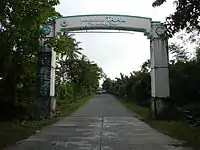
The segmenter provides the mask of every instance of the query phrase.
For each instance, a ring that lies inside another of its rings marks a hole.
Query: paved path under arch
[[[31,136],[27,139],[19,142],[15,145],[6,149],[9,150],[189,150],[189,148],[177,147],[173,147],[172,145],[176,145],[180,143],[180,141],[171,138],[149,127],[146,123],[142,122],[136,118],[136,114],[128,110],[119,103],[113,96],[107,94],[103,94],[94,96],[91,100],[81,107],[70,116],[65,118],[57,123],[42,129],[41,132],[35,134]]]

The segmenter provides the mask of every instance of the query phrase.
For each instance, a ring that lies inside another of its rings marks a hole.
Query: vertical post
[[[157,22],[152,22],[152,26],[151,41],[150,40],[151,49],[150,47],[151,53],[151,84],[152,104],[152,109],[154,113],[154,117],[157,118],[162,118],[164,114],[164,113],[168,108],[167,101],[166,101],[169,97],[170,95],[169,82],[168,57],[167,39],[165,36],[165,29],[163,25],[161,23]]]
[[[42,40],[40,44],[40,50],[38,53],[38,58],[37,63],[38,67],[37,74],[37,78],[36,97],[34,103],[34,112],[33,117],[36,119],[46,119],[51,117],[52,115],[53,110],[55,110],[55,102],[56,104],[55,97],[55,70],[56,54],[53,50],[53,49],[44,44],[44,41],[48,38],[54,36],[53,32],[51,31],[53,30],[52,26],[44,26],[43,31],[46,36],[42,38]]]
[[[51,75],[50,90],[51,104],[51,111],[54,112],[56,108],[56,104],[55,91],[55,79],[56,65],[56,53],[53,49],[52,51],[52,55],[51,64]]]

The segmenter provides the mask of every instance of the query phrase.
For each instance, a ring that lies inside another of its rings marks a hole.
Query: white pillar
[[[51,61],[51,73],[50,88],[50,97],[52,98],[51,101],[51,107],[52,111],[55,111],[56,107],[56,103],[55,92],[55,78],[56,64],[56,53],[53,49],[52,51],[52,55],[50,56],[52,56]]]
[[[168,57],[166,45],[167,44],[165,40],[157,39],[152,41],[151,58],[151,72],[152,86],[152,90],[151,92],[153,97],[167,98],[170,94],[169,89],[169,79],[168,62]]]
[[[153,100],[152,104],[152,108],[154,112],[155,110],[156,115],[162,112],[166,105],[164,99],[167,99],[170,95],[169,80],[168,59],[168,55],[167,40],[164,36],[162,28],[164,29],[164,25],[163,27],[159,22],[152,22],[152,31],[150,39],[151,40],[150,47],[151,45],[150,51],[151,55],[151,92]]]

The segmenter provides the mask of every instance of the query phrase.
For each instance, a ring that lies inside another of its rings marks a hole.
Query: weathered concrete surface
[[[190,150],[190,148],[178,147],[174,147],[170,145],[179,145],[181,142],[158,132],[151,128],[146,124],[137,119],[135,114],[125,108],[117,101],[111,96],[106,94],[104,95],[98,95],[96,96],[75,112],[70,116],[60,121],[53,125],[43,128],[40,132],[33,135],[27,139],[19,142],[15,145],[6,150]]]

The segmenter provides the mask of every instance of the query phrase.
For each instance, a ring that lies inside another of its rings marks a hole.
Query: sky
[[[91,60],[96,62],[99,66],[103,68],[104,72],[112,79],[120,76],[120,72],[124,74],[129,75],[131,71],[139,70],[143,62],[150,58],[150,41],[145,37],[143,33],[134,32],[134,34],[114,33],[95,33],[89,34],[85,33],[77,34],[75,36],[76,40],[82,42],[80,45],[84,50],[81,52],[84,54]],[[161,6],[156,8],[151,7],[154,0],[60,0],[60,5],[56,7],[56,10],[64,16],[68,16],[90,14],[114,14],[129,15],[147,17],[151,18],[155,21],[159,21],[164,22],[166,17],[170,14],[174,12],[173,1],[174,0],[170,0]],[[173,41],[174,39],[170,40]]]

